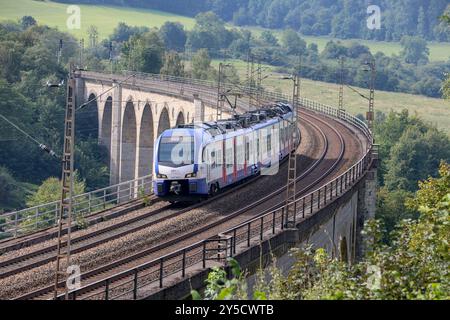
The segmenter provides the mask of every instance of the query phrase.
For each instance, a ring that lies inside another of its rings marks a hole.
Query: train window
[[[194,164],[194,141],[193,137],[189,136],[173,136],[171,137],[162,137],[160,141],[158,153],[158,160],[161,165],[172,167],[177,167],[187,165]]]
[[[270,153],[271,151],[271,134],[268,134],[267,137],[267,152]]]

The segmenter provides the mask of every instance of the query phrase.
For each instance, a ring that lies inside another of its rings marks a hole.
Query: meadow
[[[192,28],[195,23],[194,19],[155,10],[139,9],[127,7],[88,5],[79,5],[81,16],[81,29],[68,29],[66,22],[69,16],[67,12],[68,5],[49,1],[23,0],[0,0],[0,21],[9,20],[16,21],[26,15],[32,16],[41,24],[57,27],[59,30],[73,34],[76,38],[88,38],[87,30],[91,25],[95,25],[98,29],[100,39],[107,38],[113,31],[119,22],[124,22],[130,25],[136,26],[159,27],[163,25],[166,21],[180,22],[188,29]]]
[[[402,49],[402,48],[399,42],[393,42],[379,41],[356,39],[338,39],[327,36],[309,36],[301,35],[307,44],[316,43],[320,53],[325,47],[327,42],[331,40],[336,41],[341,41],[342,43],[347,45],[353,42],[356,42],[369,47],[372,53],[381,52],[389,56],[394,54],[399,55]],[[430,61],[446,61],[450,59],[450,43],[429,42],[428,46],[430,50]],[[258,27],[248,27],[247,29],[252,31],[256,35],[260,35],[266,29]],[[282,32],[281,30],[271,30],[280,41]]]
[[[25,15],[33,16],[39,23],[51,26],[58,27],[59,30],[68,32],[79,38],[88,38],[87,31],[89,26],[94,25],[98,28],[100,40],[106,38],[111,34],[118,23],[123,22],[135,26],[160,27],[164,22],[169,21],[179,22],[183,24],[187,30],[191,30],[195,23],[194,18],[182,16],[160,11],[137,8],[112,6],[84,5],[79,5],[81,12],[81,29],[71,30],[67,28],[66,21],[69,16],[66,11],[69,5],[45,0],[40,1],[36,0],[0,0],[0,21],[8,20],[12,20],[16,21]],[[399,54],[401,50],[400,44],[393,42],[386,42],[363,40],[339,40],[346,44],[354,41],[367,46],[374,52],[380,51],[388,55]],[[450,57],[450,43],[433,43],[429,43],[431,61],[447,61]],[[330,37],[325,37],[303,36],[307,43],[317,43],[320,52],[324,48],[327,42],[331,40],[337,40]],[[245,27],[258,35],[265,29],[258,27]],[[281,30],[272,30],[279,39],[281,36]],[[233,26],[228,25],[229,29]]]
[[[59,28],[59,30],[69,32],[79,38],[87,38],[87,28],[91,25],[97,26],[100,39],[107,38],[119,22],[124,22],[130,25],[154,27],[159,27],[166,21],[177,21],[185,25],[188,30],[194,26],[195,21],[191,18],[154,10],[148,10],[125,7],[103,6],[80,5],[81,13],[81,30],[69,30],[65,24],[68,16],[66,12],[68,5],[47,1],[25,0],[0,0],[0,21],[9,20],[17,21],[21,17],[25,15],[31,15],[41,24],[45,24]],[[377,91],[375,105],[376,109],[385,112],[392,110],[398,111],[407,107],[411,114],[415,113],[424,119],[435,124],[450,134],[450,103],[441,99],[435,99],[422,96],[408,94]],[[302,95],[308,98],[332,105],[336,105],[338,98],[338,86],[334,84],[308,80],[304,79],[302,83]],[[265,66],[265,72],[272,74],[264,81],[263,85],[273,90],[280,90],[286,93],[291,92],[291,82],[280,80],[280,74],[276,73],[274,68],[270,66]],[[345,106],[352,113],[365,113],[367,104],[365,100],[355,93],[346,88],[344,95]],[[367,45],[374,51],[381,51],[389,55],[399,53],[401,49],[398,43],[381,42],[361,40],[356,40],[360,43]],[[448,60],[450,55],[450,43],[430,43],[431,60]],[[308,43],[315,42],[321,51],[330,37],[311,37],[305,36],[304,38]],[[245,79],[246,65],[243,61],[233,60],[241,79]],[[258,35],[265,29],[252,27],[248,28]],[[274,31],[277,36],[281,37],[281,31]],[[344,42],[356,41],[354,40],[340,40]],[[219,63],[216,59],[213,64],[217,65]],[[366,89],[357,89],[363,91]]]
[[[433,124],[450,135],[450,101],[422,96],[403,93],[380,91],[376,91],[375,96],[375,109],[388,114],[391,110],[399,112],[404,109],[408,109],[410,114],[415,114],[426,121]],[[312,100],[333,106],[338,106],[339,85],[335,84],[305,79],[301,79],[301,95]],[[264,73],[269,76],[262,83],[263,87],[272,90],[280,91],[286,94],[292,94],[292,81],[288,80],[280,80],[285,74],[277,73],[274,67],[267,65],[263,65]],[[363,98],[348,88],[344,88],[344,105],[347,111],[353,114],[365,114],[368,108],[368,102]],[[241,82],[245,82],[246,76],[246,62],[239,60],[227,60],[226,62],[234,65],[238,72]],[[368,90],[363,88],[354,88],[367,96],[368,96]],[[221,61],[219,60],[213,60],[213,64],[216,68]]]

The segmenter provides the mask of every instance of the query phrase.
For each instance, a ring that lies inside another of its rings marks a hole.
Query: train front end
[[[198,137],[198,130],[190,129],[182,129],[176,128],[164,131],[157,140],[154,157],[154,178],[153,182],[154,194],[159,197],[171,202],[194,201],[208,195],[207,183],[202,164],[199,163],[199,154],[197,151],[201,146],[201,137]]]

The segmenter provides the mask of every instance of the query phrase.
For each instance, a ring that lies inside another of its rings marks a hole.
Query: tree
[[[268,45],[269,46],[278,46],[278,41],[277,39],[272,32],[266,30],[262,32],[260,38],[264,44]]]
[[[193,56],[192,61],[192,76],[193,78],[205,80],[210,79],[215,79],[215,70],[211,66],[211,59],[206,49],[201,49]]]
[[[304,53],[306,50],[306,42],[302,39],[300,37],[295,31],[291,29],[288,29],[283,32],[282,36],[282,40],[281,40],[283,45],[286,49],[288,54],[298,55]]]
[[[390,190],[402,189],[414,192],[417,187],[417,180],[421,180],[431,176],[437,176],[437,168],[441,159],[450,162],[450,140],[446,134],[437,130],[436,128],[431,127],[409,126],[401,136],[397,143],[392,147],[389,160],[387,160],[387,172],[384,178],[386,187]]]
[[[321,57],[327,59],[338,59],[343,56],[347,56],[348,52],[348,48],[341,44],[340,40],[336,43],[333,41],[328,41],[324,49],[321,54]]]
[[[43,182],[35,193],[28,198],[27,202],[27,206],[31,207],[55,201],[60,200],[61,194],[61,183],[59,179],[55,177],[50,177]],[[84,194],[85,190],[85,182],[79,178],[79,174],[75,171],[74,186],[74,195]]]
[[[9,210],[18,208],[23,206],[24,202],[25,192],[22,186],[15,179],[7,168],[0,166],[0,213]]]
[[[162,74],[180,77],[184,77],[185,75],[184,68],[184,64],[181,59],[179,55],[175,52],[166,52],[164,56],[164,64],[160,72]]]
[[[123,55],[121,58],[121,62],[127,69],[150,73],[159,73],[163,63],[163,56],[165,49],[163,43],[154,29],[141,35],[132,36],[126,43],[125,41],[122,51]]]
[[[218,50],[219,49],[228,47],[232,40],[232,33],[225,28],[224,23],[214,12],[207,12],[199,14],[195,17],[196,23],[193,29],[189,34],[187,44],[188,42],[188,46],[195,50],[205,48]]]
[[[36,25],[37,23],[35,19],[31,16],[23,16],[20,21],[21,25],[24,30],[28,29],[28,28]]]
[[[418,64],[424,64],[428,63],[429,59],[429,49],[427,46],[427,42],[423,39],[419,37],[415,36],[405,36],[401,39],[400,43],[403,48],[400,54],[405,62],[417,65]]]
[[[161,27],[159,31],[160,38],[162,39],[167,49],[174,50],[179,52],[183,50],[185,46],[187,38],[186,31],[185,33],[184,27],[181,23],[175,22],[165,22]]]
[[[131,37],[132,36],[139,35],[144,33],[150,31],[148,27],[134,27],[130,26],[125,23],[121,22],[119,22],[117,26],[114,30],[112,35],[110,36],[110,40],[115,42],[119,42],[119,43],[128,41]]]

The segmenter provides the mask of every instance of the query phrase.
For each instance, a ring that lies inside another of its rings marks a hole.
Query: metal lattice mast
[[[289,154],[288,167],[287,189],[286,198],[286,208],[285,217],[286,225],[295,224],[295,205],[297,189],[296,186],[297,169],[297,165],[296,148]],[[293,114],[293,118],[292,123],[290,127],[290,132],[293,142],[297,141],[298,131],[299,111],[300,83],[300,79],[301,59],[299,62],[299,69],[292,78],[293,82],[293,95],[292,100]]]
[[[64,143],[62,165],[61,198],[60,210],[58,217],[58,238],[56,262],[55,277],[54,298],[56,299],[58,295],[58,285],[61,279],[66,279],[67,275],[66,270],[62,269],[64,259],[66,262],[66,269],[70,264],[71,240],[72,208],[74,176],[74,152],[75,130],[75,88],[76,84],[73,66],[71,64],[67,85],[67,97],[65,119]],[[63,235],[63,228],[65,217],[67,222],[67,233]],[[65,290],[66,298],[68,297],[68,289],[66,284]]]
[[[83,62],[84,43],[84,38],[82,38],[81,40],[80,38],[79,47],[79,51],[80,49],[79,56],[79,68],[82,68]]]
[[[249,93],[249,109],[251,109],[254,104],[254,100],[253,93],[255,84],[254,77],[254,57],[251,52],[250,50],[248,54],[247,67],[247,82]]]
[[[261,61],[258,57],[257,70],[257,78],[256,91],[257,89],[256,96],[256,103],[257,107],[260,107],[261,98],[262,82],[262,70]]]
[[[344,59],[345,58],[341,57],[339,62],[340,64],[340,74],[339,78],[340,82],[339,91],[338,112],[338,118],[341,118],[341,116],[345,111],[343,104],[344,94]]]
[[[223,91],[222,74],[224,67],[225,66],[221,63],[219,64],[218,79],[218,87],[217,102],[216,115],[216,119],[217,121],[221,119],[222,117],[222,113],[225,99],[224,96]]]
[[[375,62],[376,61],[372,60],[367,64],[369,65],[371,74],[370,79],[370,83],[369,88],[370,86],[369,103],[369,109],[366,116],[367,121],[369,129],[371,130],[373,129],[374,113],[374,105],[375,85],[376,71]]]

